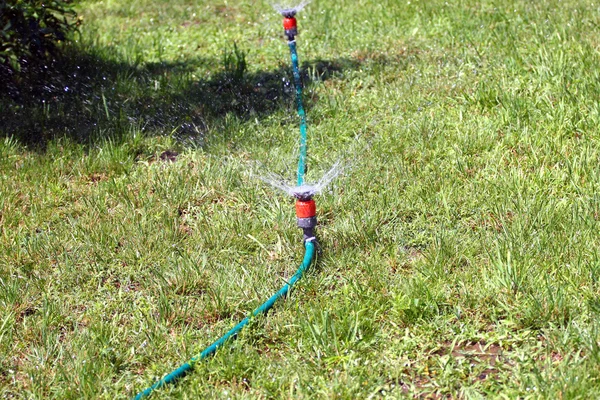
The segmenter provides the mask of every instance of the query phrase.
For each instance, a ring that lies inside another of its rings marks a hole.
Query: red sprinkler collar
[[[296,203],[296,214],[298,218],[310,218],[316,216],[316,205],[315,201],[311,199],[307,201],[297,200]]]
[[[285,30],[297,29],[297,21],[295,17],[285,17],[283,21],[283,25]]]
[[[307,200],[296,200],[296,206],[297,224],[299,228],[303,229],[304,241],[315,241],[315,235],[314,230],[317,225],[316,210],[316,205],[314,200],[311,199]]]
[[[283,25],[285,32],[286,37],[287,36],[288,40],[293,41],[298,33],[297,28],[297,21],[295,17],[293,16],[285,16],[283,21]]]

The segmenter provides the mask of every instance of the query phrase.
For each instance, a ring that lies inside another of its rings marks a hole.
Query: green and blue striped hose
[[[192,370],[197,362],[205,359],[212,355],[230,339],[232,339],[249,323],[252,318],[262,314],[266,314],[280,298],[287,296],[292,287],[302,276],[311,264],[315,254],[315,243],[312,241],[306,241],[304,258],[300,266],[288,283],[272,296],[264,303],[219,339],[199,354],[193,357],[188,361],[152,385],[135,396],[135,400],[138,400],[151,395],[153,391],[167,385],[175,382]],[[300,120],[300,151],[298,165],[297,182],[298,186],[303,185],[306,170],[307,136],[306,116],[302,100],[302,86],[295,39],[288,42],[290,50],[296,94],[298,113]]]

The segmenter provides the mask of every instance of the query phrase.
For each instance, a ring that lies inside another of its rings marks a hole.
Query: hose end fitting
[[[296,18],[292,15],[285,15],[284,18],[283,22],[283,26],[285,31],[285,35],[286,35],[289,41],[291,41],[295,40],[295,37],[298,33],[297,26],[297,22]]]

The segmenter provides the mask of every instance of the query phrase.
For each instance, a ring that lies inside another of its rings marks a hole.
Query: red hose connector
[[[307,201],[296,200],[296,214],[298,218],[310,218],[316,216],[316,205],[315,201],[311,199]]]
[[[316,210],[316,205],[314,200],[311,199],[307,200],[296,200],[296,206],[297,224],[299,228],[303,229],[304,233],[304,240],[314,240],[314,229],[317,225]]]
[[[297,28],[297,21],[295,17],[292,17],[286,16],[283,21],[283,26],[285,31],[285,35],[287,36],[290,41],[295,39],[295,37],[298,33]]]
[[[285,30],[297,29],[297,21],[295,17],[290,17],[292,18],[287,17],[285,19],[284,17],[283,25]]]

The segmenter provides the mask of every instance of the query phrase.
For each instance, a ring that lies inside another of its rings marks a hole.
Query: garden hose
[[[314,241],[305,241],[305,252],[303,261],[298,269],[289,282],[264,303],[252,312],[252,314],[244,319],[219,339],[199,354],[193,357],[188,361],[152,385],[135,396],[136,400],[149,396],[154,390],[174,382],[183,377],[194,368],[195,363],[199,361],[207,358],[215,353],[217,349],[224,345],[228,339],[234,338],[250,321],[254,317],[268,312],[279,299],[286,296],[293,285],[299,280],[310,265],[315,255],[315,245]]]
[[[192,370],[197,362],[207,358],[212,355],[230,339],[235,338],[240,331],[249,323],[251,319],[262,314],[266,314],[280,298],[287,296],[292,287],[303,275],[314,259],[316,248],[316,239],[314,231],[317,224],[315,203],[311,196],[299,196],[296,202],[297,225],[303,230],[305,251],[303,261],[288,283],[261,305],[228,332],[199,354],[193,357],[187,362],[165,376],[151,386],[136,395],[134,399],[138,400],[151,395],[154,390],[175,382]],[[295,39],[297,32],[297,24],[294,12],[284,13],[284,27],[290,50],[296,94],[298,113],[300,120],[300,151],[298,165],[297,182],[298,186],[303,185],[306,168],[307,136],[306,117],[302,100],[302,86]]]

